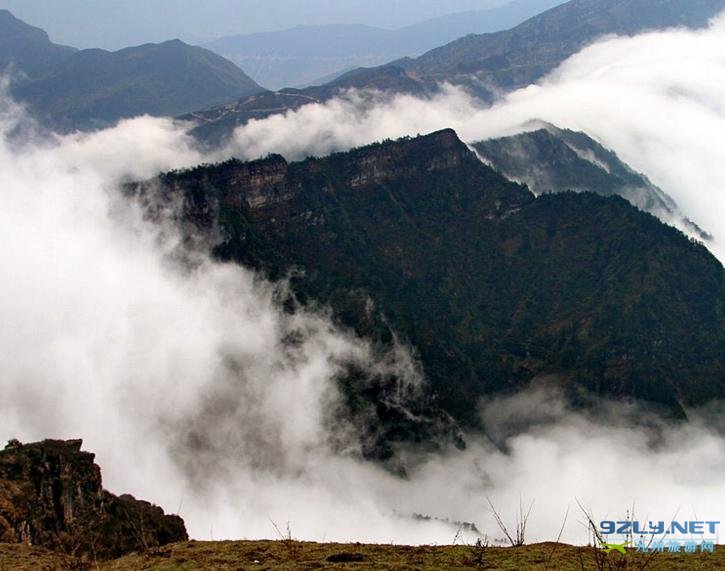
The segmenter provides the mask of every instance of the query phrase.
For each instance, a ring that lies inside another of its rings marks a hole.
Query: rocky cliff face
[[[103,489],[100,467],[94,463],[95,454],[81,451],[82,440],[61,441],[48,440],[27,445],[13,440],[0,453],[0,542],[43,546],[74,555],[85,555],[94,559],[111,558],[132,552],[188,539],[183,521],[177,516],[165,515],[162,509],[127,495],[118,497]]]
[[[475,159],[465,144],[461,142],[453,130],[447,129],[414,139],[408,138],[376,144],[323,158],[289,164],[283,157],[276,155],[250,162],[231,160],[217,165],[205,166],[181,172],[172,172],[161,177],[161,190],[166,201],[179,196],[187,196],[184,215],[203,227],[211,227],[218,220],[220,211],[229,209],[268,228],[282,224],[300,229],[325,223],[324,215],[318,210],[309,210],[309,198],[313,195],[329,197],[339,195],[341,189],[364,192],[366,188],[390,183],[405,178],[452,172]],[[517,203],[531,197],[525,192],[508,196]],[[497,207],[493,205],[492,216],[498,216]]]
[[[331,306],[335,320],[382,345],[397,337],[413,346],[429,383],[430,402],[462,423],[476,423],[478,396],[517,389],[542,376],[557,376],[578,400],[591,393],[651,401],[681,414],[684,406],[702,404],[725,393],[722,359],[725,325],[725,273],[721,264],[701,245],[616,196],[600,196],[588,192],[545,194],[538,197],[481,162],[449,129],[420,138],[386,142],[319,159],[287,164],[280,156],[250,163],[235,161],[170,174],[133,190],[162,204],[179,203],[178,220],[204,235],[213,230],[216,257],[256,268],[274,279],[287,277],[298,300]],[[374,408],[395,380],[386,380],[372,393],[366,380],[343,381],[353,411],[361,402],[376,412],[367,419],[388,438],[427,440],[431,431]]]

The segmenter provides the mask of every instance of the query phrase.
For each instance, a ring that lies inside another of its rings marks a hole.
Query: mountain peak
[[[9,10],[3,9],[0,13],[0,71],[9,67],[23,75],[33,78],[41,76],[50,69],[54,69],[65,61],[76,52],[75,48],[57,45],[51,42],[47,33],[42,29],[32,26],[17,18]]]
[[[214,255],[261,270],[273,279],[284,278],[294,267],[303,271],[291,284],[300,298],[331,307],[345,326],[376,339],[402,338],[413,347],[440,406],[459,422],[475,422],[477,399],[484,394],[517,389],[542,376],[553,375],[572,390],[649,400],[681,415],[683,406],[701,404],[722,391],[722,378],[717,368],[723,337],[723,267],[706,249],[618,196],[599,196],[590,192],[535,195],[482,163],[450,128],[423,136],[383,142],[324,157],[289,163],[279,156],[249,163],[235,161],[168,175],[133,189],[144,196],[161,193],[160,205],[178,199],[184,224],[218,239]],[[668,312],[653,313],[651,307],[668,307]]]
[[[50,42],[48,35],[45,31],[39,28],[32,26],[17,18],[13,13],[6,9],[0,9],[0,45],[7,44],[12,40],[18,40],[23,39],[41,42]]]
[[[340,180],[346,188],[357,189],[420,173],[437,173],[454,170],[462,164],[471,161],[478,162],[475,156],[461,140],[453,129],[444,129],[429,134],[379,142],[321,158],[311,158],[298,162],[287,162],[281,155],[271,155],[262,159],[246,162],[234,159],[222,163],[173,172],[160,176],[166,187],[178,190],[201,179],[212,181],[215,186],[224,189],[224,201],[252,212],[279,206],[295,199],[301,186],[300,180],[318,178],[327,172],[339,173]]]
[[[174,39],[167,40],[157,45],[172,47],[194,47],[178,38],[172,38]]]
[[[54,66],[45,66],[41,76],[21,83],[14,89],[13,95],[25,103],[43,122],[60,131],[105,127],[121,119],[146,114],[161,116],[175,116],[265,91],[231,62],[204,48],[189,45],[177,38],[158,44],[145,44],[112,52],[99,49],[89,49],[69,54]]]
[[[430,50],[415,58],[393,58],[386,64],[373,67],[357,67],[344,73],[326,77],[326,84],[306,87],[296,96],[282,100],[272,95],[264,101],[240,102],[233,111],[222,113],[218,110],[202,110],[194,115],[200,124],[194,135],[208,142],[222,142],[231,130],[253,118],[257,119],[295,109],[311,101],[325,101],[338,95],[346,89],[373,89],[391,93],[422,95],[436,92],[442,83],[463,86],[482,99],[491,102],[501,94],[537,82],[581,49],[608,34],[631,35],[649,30],[676,27],[702,28],[725,7],[725,0],[574,0],[549,9],[508,30],[482,34],[469,34]],[[217,121],[223,113],[225,121]]]

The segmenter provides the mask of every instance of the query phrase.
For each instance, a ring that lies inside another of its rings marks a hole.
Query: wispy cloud
[[[290,158],[345,149],[388,137],[392,138],[451,127],[468,142],[515,133],[532,119],[541,119],[566,128],[584,131],[615,151],[633,167],[647,175],[677,201],[687,216],[717,237],[712,251],[725,261],[725,226],[719,213],[725,211],[725,171],[722,167],[725,133],[725,18],[719,17],[706,31],[676,30],[654,32],[633,37],[604,39],[571,58],[541,83],[513,93],[492,107],[483,106],[458,89],[450,87],[429,101],[409,96],[388,97],[354,92],[324,104],[307,106],[297,111],[253,122],[236,130],[232,151],[251,158],[277,151]]]
[[[162,503],[167,510],[180,511],[197,538],[275,537],[270,521],[290,524],[294,534],[305,539],[389,541],[416,543],[452,541],[457,527],[448,521],[471,521],[494,538],[499,535],[487,507],[489,497],[507,519],[522,498],[536,501],[530,525],[531,540],[554,539],[567,508],[579,500],[597,515],[622,515],[634,502],[641,517],[668,518],[675,513],[725,520],[725,442],[717,414],[693,411],[689,424],[636,428],[630,420],[641,411],[613,407],[611,414],[596,418],[571,411],[556,393],[538,390],[482,404],[482,420],[497,443],[469,434],[469,449],[420,458],[406,480],[348,455],[339,455],[328,444],[331,433],[351,429],[328,421],[339,397],[332,380],[343,360],[352,359],[367,367],[392,366],[416,377],[409,358],[380,364],[363,342],[332,326],[324,316],[306,312],[291,317],[278,310],[273,285],[246,270],[201,258],[193,268],[176,265],[167,254],[176,246],[173,228],[152,226],[116,190],[119,181],[216,158],[200,156],[181,126],[162,119],[139,118],[95,134],[16,141],[9,134],[27,121],[20,109],[4,101],[0,149],[0,323],[0,435],[7,438],[84,437],[88,449],[96,451],[108,486]],[[251,124],[235,133],[235,152],[251,157],[277,150],[291,157],[322,153],[383,138],[454,126],[467,141],[502,134],[535,117],[590,132],[680,200],[688,214],[721,237],[725,178],[722,167],[725,45],[721,20],[710,32],[673,31],[598,43],[570,61],[542,85],[517,92],[493,108],[482,108],[453,88],[431,101],[400,98],[362,102],[359,95]],[[572,517],[564,538],[584,542],[586,530]],[[291,349],[283,340],[294,331],[301,341]],[[410,518],[414,512],[438,518],[427,522]]]

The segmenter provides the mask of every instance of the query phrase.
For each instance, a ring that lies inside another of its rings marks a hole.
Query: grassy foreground
[[[168,546],[142,554],[135,554],[113,561],[96,564],[85,562],[39,548],[20,545],[0,544],[0,571],[83,569],[96,569],[104,571],[127,570],[193,570],[202,569],[240,571],[245,570],[290,569],[474,570],[478,569],[543,570],[651,569],[656,570],[725,569],[725,549],[721,547],[715,554],[658,554],[652,557],[630,553],[626,559],[616,553],[607,557],[594,549],[547,543],[514,548],[451,546],[425,546],[421,547],[351,544],[323,544],[289,541],[257,541],[207,542],[191,541]]]

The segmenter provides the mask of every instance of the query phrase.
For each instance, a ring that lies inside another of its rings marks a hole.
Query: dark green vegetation
[[[484,164],[449,129],[425,137],[383,143],[324,158],[289,164],[279,155],[251,163],[235,161],[162,175],[156,184],[141,187],[149,198],[166,200],[183,197],[183,218],[203,230],[222,233],[214,255],[259,269],[273,279],[288,277],[300,302],[330,305],[338,321],[385,346],[395,334],[414,348],[439,406],[461,422],[475,424],[477,396],[520,389],[534,379],[549,378],[568,388],[575,400],[593,394],[643,399],[680,414],[684,405],[696,405],[724,395],[725,381],[722,358],[725,353],[725,271],[707,249],[617,197],[569,193],[534,196],[524,187],[511,182]],[[360,401],[354,378],[345,381],[352,408]]]
[[[200,124],[196,134],[202,139],[216,142],[229,133],[232,128],[253,118],[263,117],[297,108],[312,101],[324,101],[349,88],[378,89],[394,93],[430,94],[444,81],[464,86],[484,100],[493,100],[495,93],[507,92],[540,80],[565,60],[599,38],[608,34],[633,35],[644,31],[679,26],[703,28],[710,18],[725,9],[725,0],[573,0],[536,16],[509,30],[486,34],[472,34],[430,51],[415,59],[404,58],[379,67],[353,70],[322,86],[302,90],[286,89],[278,93],[266,93],[260,98],[239,101],[221,108],[194,114]]]
[[[45,124],[59,130],[87,129],[106,126],[124,118],[147,114],[162,116],[173,116],[264,91],[231,62],[207,50],[175,40],[159,44],[149,44],[113,52],[95,49],[81,51],[53,44],[45,33],[16,19],[7,11],[0,11],[0,65],[3,70],[9,66],[14,76],[11,92],[14,97],[28,105],[35,116]]]
[[[37,548],[18,545],[0,545],[0,569],[25,570],[98,569],[103,571],[150,570],[166,571],[193,570],[239,571],[245,569],[273,569],[426,570],[477,570],[481,569],[559,571],[585,571],[601,569],[645,570],[707,570],[722,569],[725,564],[725,551],[721,548],[714,554],[677,554],[663,553],[653,556],[629,553],[627,560],[616,554],[607,557],[592,548],[549,543],[513,548],[478,548],[474,546],[429,546],[415,547],[387,545],[341,544],[324,544],[290,541],[192,542],[171,545],[107,562],[85,566],[74,559]]]
[[[82,441],[46,441],[27,445],[13,440],[0,453],[0,543],[13,543],[40,546],[74,557],[92,560],[114,558],[126,554],[188,539],[183,521],[177,516],[165,515],[162,509],[128,495],[116,496],[102,489],[101,470],[94,462],[94,454],[81,451]],[[4,554],[0,554],[0,570],[7,562]],[[15,552],[34,554],[18,546]],[[34,551],[36,557],[41,558],[42,552]]]
[[[478,142],[473,145],[481,157],[508,178],[525,184],[536,194],[570,191],[582,192],[587,191],[606,196],[621,196],[637,207],[654,215],[667,222],[680,222],[699,234],[700,238],[708,240],[713,238],[684,217],[674,201],[646,177],[638,173],[619,159],[615,153],[606,149],[584,133],[561,129],[547,123],[535,122],[532,130],[508,137]]]

